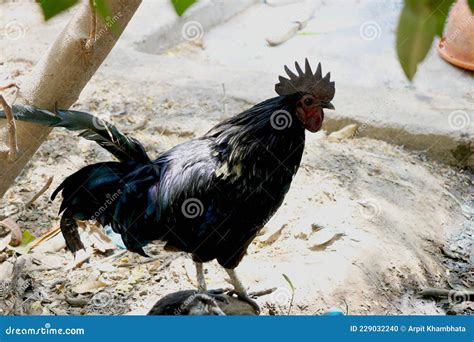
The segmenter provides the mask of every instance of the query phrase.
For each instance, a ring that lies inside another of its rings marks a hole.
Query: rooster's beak
[[[332,109],[330,110],[335,110],[335,108],[333,104],[329,102],[325,102],[321,104],[321,107],[323,108]]]

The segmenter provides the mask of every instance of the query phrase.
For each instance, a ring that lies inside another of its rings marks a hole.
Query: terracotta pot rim
[[[464,69],[474,71],[474,63],[456,58],[446,50],[445,40],[444,36],[443,38],[441,38],[437,45],[438,51],[441,56],[446,60],[452,64]]]

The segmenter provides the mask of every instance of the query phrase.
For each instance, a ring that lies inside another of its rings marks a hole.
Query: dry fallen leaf
[[[4,285],[5,283],[10,281],[13,273],[13,264],[10,262],[5,262],[1,264],[0,265],[0,285]]]
[[[149,269],[150,272],[152,272],[160,268],[162,264],[163,263],[159,260],[156,261],[150,264]]]
[[[358,127],[356,124],[350,124],[337,131],[330,134],[329,133],[328,139],[334,141],[340,141],[347,138],[354,136],[356,134]]]
[[[28,255],[32,258],[32,265],[27,270],[45,270],[58,269],[63,267],[66,259],[63,254],[57,254],[43,253],[35,252]]]
[[[94,228],[91,228],[91,232],[89,237],[92,244],[96,249],[103,253],[107,252],[108,251],[116,249],[116,246],[113,244],[111,239],[101,230],[97,228],[93,229]]]
[[[74,293],[81,294],[94,292],[96,290],[107,286],[106,284],[99,280],[91,280],[89,279],[73,287],[72,290]]]
[[[13,246],[19,246],[22,240],[23,235],[20,227],[14,220],[10,218],[7,218],[1,221],[0,222],[0,226],[5,228],[9,231],[11,232],[11,238],[10,245]]]
[[[81,267],[84,263],[85,262],[89,260],[92,255],[92,251],[90,248],[86,248],[86,250],[82,249],[78,251],[75,255],[73,260],[66,266],[66,270],[69,270]]]
[[[4,237],[0,239],[0,252],[2,252],[9,244],[11,240],[12,234],[10,233]]]
[[[272,244],[278,240],[281,236],[284,229],[289,225],[285,224],[284,225],[271,235],[264,241],[263,241],[259,244],[262,246],[268,246]]]
[[[321,243],[315,244],[311,247],[308,248],[312,251],[322,251],[324,250],[338,240],[342,238],[342,237],[346,235],[342,233],[337,233],[329,239]]]
[[[112,263],[108,262],[104,262],[96,265],[96,267],[99,271],[104,272],[111,272],[116,270],[117,268]]]

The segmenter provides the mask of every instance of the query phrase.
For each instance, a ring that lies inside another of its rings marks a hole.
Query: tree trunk
[[[21,86],[18,102],[24,103],[51,110],[57,105],[58,108],[69,108],[78,98],[82,90],[114,46],[119,37],[140,4],[142,0],[109,0],[108,4],[111,15],[105,22],[98,16],[95,39],[91,45],[89,38],[93,21],[90,7],[87,1],[80,4],[74,16],[46,54],[42,58],[35,67],[30,77]],[[51,129],[47,127],[17,121],[17,132],[19,152],[16,161],[8,161],[8,152],[0,152],[0,198],[2,197],[49,134]]]

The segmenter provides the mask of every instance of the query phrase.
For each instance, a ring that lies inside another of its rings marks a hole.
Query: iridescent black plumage
[[[127,248],[144,255],[142,247],[152,240],[162,240],[167,242],[167,247],[191,253],[195,260],[204,262],[214,259],[227,268],[233,268],[238,264],[252,239],[281,204],[300,163],[304,145],[304,129],[293,114],[298,95],[287,95],[269,99],[217,125],[202,137],[182,143],[164,153],[155,160],[150,161],[139,143],[132,139],[124,140],[114,126],[94,126],[90,114],[74,111],[60,111],[56,114],[25,106],[14,106],[16,119],[46,123],[50,125],[84,130],[80,135],[99,142],[122,161],[99,163],[87,166],[65,179],[53,194],[52,199],[62,190],[63,200],[61,206],[63,231],[69,249],[75,252],[82,247],[74,220],[95,219],[103,225],[110,224],[114,231],[121,234]],[[276,129],[272,126],[275,112],[288,116],[287,127]],[[197,213],[187,213],[187,205],[195,205]],[[137,158],[130,157],[128,151],[136,151]],[[110,143],[119,140],[122,145]]]
[[[63,194],[61,227],[69,249],[75,252],[82,247],[74,220],[94,219],[104,225],[110,224],[115,232],[121,234],[127,249],[144,255],[143,246],[154,240],[165,240],[167,248],[191,253],[195,261],[204,262],[216,259],[224,268],[233,269],[238,265],[250,243],[262,227],[280,206],[299,167],[304,148],[305,130],[295,113],[297,104],[305,92],[302,80],[297,78],[291,81],[284,81],[280,90],[283,95],[269,99],[217,125],[202,137],[182,143],[162,154],[154,161],[150,160],[139,142],[120,133],[114,126],[96,121],[90,114],[73,111],[60,111],[54,114],[46,111],[25,106],[14,107],[14,114],[17,119],[82,131],[81,136],[97,142],[116,156],[120,161],[101,163],[87,166],[65,179],[53,195],[53,199],[60,190]],[[327,92],[333,84],[319,76],[325,101],[329,99]],[[296,90],[292,93],[289,89],[293,82]],[[317,93],[313,86],[308,92]],[[306,83],[309,76],[305,74]]]

